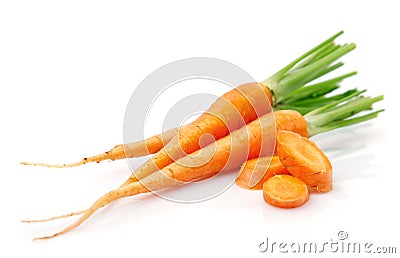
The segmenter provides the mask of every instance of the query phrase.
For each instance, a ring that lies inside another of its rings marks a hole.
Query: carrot
[[[299,91],[301,98],[318,96],[320,90],[328,86],[333,90],[339,82],[353,73],[315,85],[311,93],[308,87],[304,92],[301,88],[310,82],[324,75],[341,66],[342,63],[333,64],[337,59],[354,49],[356,44],[335,45],[334,40],[344,32],[339,32],[295,60],[272,76],[260,83],[250,83],[244,84],[226,93],[220,98],[202,115],[192,123],[181,127],[178,133],[160,150],[160,145],[152,149],[158,152],[155,156],[138,168],[126,184],[143,178],[182,157],[200,148],[199,140],[203,134],[211,134],[214,138],[205,142],[206,145],[225,136],[249,122],[266,113],[270,112],[272,100],[275,107],[284,106],[286,97],[291,102],[299,99],[289,94],[295,91]],[[125,148],[126,155],[123,155],[121,146],[117,146],[117,150],[85,159],[76,163],[64,165],[50,165],[38,163],[29,163],[25,162],[21,164],[34,165],[42,165],[54,167],[64,167],[81,165],[91,161],[99,162],[106,159],[116,160],[126,157],[136,157],[146,152],[135,153],[136,149]],[[307,109],[307,106],[300,106],[301,109]]]
[[[328,158],[318,147],[316,144],[307,138],[303,137],[299,134],[287,131],[279,131],[276,136],[277,140],[278,155],[282,163],[286,166],[290,173],[292,175],[302,180],[310,187],[318,192],[328,192],[332,190],[332,166]]]
[[[98,163],[102,161],[109,160],[116,160],[126,158],[132,158],[144,156],[156,153],[175,136],[177,135],[178,128],[174,128],[162,133],[163,134],[158,134],[144,140],[126,144],[121,144],[117,145],[109,151],[94,156],[88,157],[83,158],[81,161],[73,163],[57,165],[53,164],[40,163],[20,162],[22,165],[43,166],[57,168],[73,167],[82,165],[87,163],[94,162]]]
[[[54,237],[67,232],[77,227],[88,218],[97,210],[115,200],[123,197],[132,196],[142,193],[159,190],[168,187],[195,180],[201,178],[212,176],[223,170],[231,170],[237,168],[245,161],[250,158],[255,158],[275,147],[275,127],[274,120],[284,119],[288,121],[288,117],[293,117],[296,121],[302,115],[297,112],[288,110],[289,111],[279,111],[267,114],[241,128],[201,149],[194,152],[186,156],[141,180],[140,182],[133,182],[112,191],[104,195],[93,204],[88,210],[50,218],[49,220],[77,215],[83,215],[76,222],[58,233],[37,239],[45,239]],[[300,128],[293,123],[287,123],[284,127],[278,129],[295,130]],[[46,221],[48,220],[34,220],[25,222],[31,222]]]
[[[244,161],[265,155],[275,148],[275,131],[290,130],[303,135],[307,128],[313,128],[307,134],[325,131],[365,121],[376,117],[379,111],[352,118],[353,115],[363,110],[369,110],[374,102],[380,101],[383,97],[369,98],[361,98],[358,93],[348,97],[337,102],[311,112],[311,116],[307,115],[303,116],[296,111],[289,110],[270,113],[262,116],[243,127],[216,141],[166,166],[162,169],[144,178],[139,182],[134,182],[120,187],[104,195],[99,199],[87,210],[51,218],[47,220],[35,220],[39,221],[45,221],[77,215],[82,215],[77,221],[55,234],[37,239],[48,239],[63,234],[76,228],[98,210],[111,202],[120,198],[158,190],[203,178],[208,178],[222,171],[237,169]],[[329,114],[333,109],[340,114],[330,114],[326,119],[325,114]],[[333,120],[327,118],[332,118],[337,122],[332,124]],[[279,122],[284,119],[285,123]],[[301,123],[292,121],[302,121]]]
[[[290,174],[305,182],[310,188],[318,192],[328,192],[332,190],[332,166],[329,160],[324,153],[320,150],[316,144],[307,138],[303,137],[299,134],[288,131],[279,131],[277,134],[277,142],[278,154],[281,161],[287,168]]]
[[[313,190],[320,192],[329,192],[332,188],[332,183],[331,179],[332,167],[329,160],[325,155],[313,142],[301,135],[285,131],[281,131],[277,133],[277,147],[280,160],[287,168],[292,175],[301,179]],[[359,96],[366,91],[356,91],[356,92],[337,101],[312,111],[305,115],[304,117],[307,122],[309,135],[310,136],[343,127],[359,123],[376,117],[380,110],[363,115],[354,117],[359,112],[371,109],[373,103],[383,100],[383,96],[373,97],[375,98]]]
[[[268,157],[263,157],[251,159],[247,161],[242,165],[238,176],[235,181],[237,185],[245,189],[254,190],[262,190],[263,186],[263,183],[273,176],[278,175],[285,174],[289,174],[289,172],[286,168],[280,161],[278,156],[266,156]],[[252,187],[248,187],[253,174],[262,174],[264,175],[258,183]]]
[[[368,110],[374,102],[382,100],[383,96],[372,98],[357,97],[353,100],[348,102],[343,105],[338,105],[356,96],[364,92],[363,91],[349,90],[347,92],[330,97],[328,102],[327,102],[325,98],[320,99],[323,103],[327,103],[326,107],[319,108],[305,115],[306,122],[307,120],[309,136],[311,136],[338,128],[362,122],[375,117],[381,110],[362,116],[349,119],[344,119],[354,115],[363,110]],[[261,182],[265,181],[265,175],[268,179],[268,169],[263,169],[268,165],[264,164],[263,166],[259,166],[254,168],[250,167],[252,170],[248,170],[247,173],[242,176],[244,180],[238,180],[237,183],[247,189],[252,188],[251,181],[250,179],[261,175]],[[322,186],[317,189],[315,186],[313,190],[320,191],[329,191],[329,181],[325,183],[321,182]],[[302,145],[296,145],[296,143],[291,143],[297,146],[300,154],[305,151]],[[258,159],[247,161],[251,164],[256,164]],[[276,123],[285,123],[288,121],[277,120]],[[295,175],[300,174],[304,169],[299,167],[299,172]],[[320,101],[315,99],[312,101],[306,101],[312,105],[314,101]],[[311,174],[309,181],[316,179]],[[270,170],[275,170],[275,166],[271,166]],[[281,162],[288,166],[290,165],[289,163]],[[264,158],[259,158],[261,163]],[[305,163],[306,165],[310,165],[312,163]],[[334,103],[329,103],[332,99]],[[329,177],[329,173],[325,176]],[[306,134],[304,131],[303,136]],[[288,139],[284,140],[293,141]]]
[[[289,175],[275,175],[267,180],[263,185],[263,196],[265,201],[270,204],[282,208],[293,208],[301,206],[309,200],[309,194],[307,186],[304,182],[297,178]]]
[[[270,107],[271,99],[278,103],[284,99],[286,95],[295,90],[298,90],[303,85],[338,67],[337,65],[330,66],[336,59],[355,48],[354,44],[339,46],[335,46],[332,41],[337,35],[321,44],[323,47],[318,46],[283,69],[268,79],[260,83],[251,83],[242,85],[225,94],[220,98],[201,116],[189,125],[182,127],[177,136],[172,139],[165,147],[134,171],[132,175],[123,185],[140,180],[180,158],[197,150],[200,148],[199,142],[200,138],[203,134],[211,134],[217,140],[227,135],[232,131],[241,127],[245,124],[270,111]],[[315,54],[314,59],[310,57],[310,53]],[[300,67],[294,67],[301,60]],[[305,60],[303,56],[308,56],[310,59]]]

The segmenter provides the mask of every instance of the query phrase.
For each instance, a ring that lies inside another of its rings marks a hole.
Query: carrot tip
[[[33,238],[33,241],[44,240],[50,239],[55,237],[59,235],[58,234],[54,234],[49,236],[39,237]]]
[[[20,162],[21,165],[32,166],[38,166],[52,168],[59,168],[74,167],[82,165],[87,163],[89,163],[84,160],[74,163],[66,164],[56,164],[38,163],[24,162]]]
[[[88,210],[81,210],[83,211],[74,212],[62,215],[51,217],[46,219],[28,220],[21,220],[22,223],[33,223],[46,222],[58,219],[71,217],[74,216],[80,215],[87,211]]]

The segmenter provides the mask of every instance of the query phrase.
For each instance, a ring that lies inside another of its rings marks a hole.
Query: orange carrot
[[[226,93],[220,98],[201,116],[192,123],[181,127],[178,134],[161,150],[158,143],[154,151],[160,150],[156,155],[137,169],[132,177],[126,184],[143,178],[182,157],[200,148],[199,140],[203,134],[210,134],[215,138],[206,140],[203,144],[208,144],[227,135],[232,131],[241,127],[245,124],[270,111],[273,99],[276,107],[284,105],[286,99],[292,103],[298,103],[292,93],[301,93],[301,99],[316,95],[317,90],[325,90],[328,85],[333,90],[341,80],[354,74],[353,73],[320,83],[311,88],[315,92],[309,93],[310,88],[302,92],[297,92],[308,83],[324,75],[341,66],[342,63],[332,64],[339,58],[355,48],[355,44],[335,45],[334,40],[344,32],[339,32],[301,56],[269,78],[260,83],[250,83],[244,84]],[[123,149],[120,145],[115,150],[86,159],[76,163],[52,167],[62,167],[75,166],[94,161],[99,162],[106,159],[114,160],[126,157],[136,157],[146,152],[131,152],[126,148],[127,155],[123,155]],[[46,164],[26,162],[22,164],[37,165],[46,165]],[[299,107],[304,109],[307,107]]]
[[[137,169],[132,176],[126,183],[127,184],[144,178],[154,172],[195,151],[201,148],[200,143],[201,136],[205,134],[209,134],[213,136],[208,138],[208,142],[203,142],[203,147],[209,144],[215,139],[219,139],[225,136],[260,116],[268,113],[271,109],[272,96],[267,87],[257,83],[246,83],[232,90],[225,94],[220,98],[205,112],[197,119],[190,124],[182,126],[179,130],[178,135],[171,140],[167,145]]]
[[[297,157],[302,155],[297,146],[290,147],[293,142],[297,143],[297,138],[291,140],[285,146],[284,135],[288,133],[282,130],[290,130],[298,134],[306,136],[365,121],[376,117],[379,111],[370,113],[362,116],[350,118],[355,114],[363,110],[370,110],[373,103],[382,100],[382,96],[374,98],[362,97],[351,99],[362,93],[358,92],[335,103],[319,108],[304,116],[296,111],[286,110],[266,114],[224,137],[168,165],[162,169],[144,178],[139,182],[134,182],[120,187],[106,194],[99,199],[87,210],[51,218],[49,220],[77,215],[82,215],[77,221],[56,234],[36,239],[47,239],[63,234],[77,227],[99,209],[115,200],[123,197],[132,196],[150,191],[154,191],[179,184],[213,176],[221,171],[236,169],[247,160],[263,156],[273,151],[277,142],[279,146],[278,153],[283,164],[290,167],[285,157]],[[278,131],[278,141],[275,137],[275,131]],[[304,138],[299,138],[302,144]],[[39,222],[48,220],[35,220]],[[285,147],[289,147],[285,153]]]
[[[337,59],[355,48],[354,44],[339,46],[333,45],[333,40],[342,33],[340,32],[318,46],[308,52],[266,80],[261,83],[248,83],[240,86],[226,93],[214,103],[211,106],[205,113],[189,125],[181,127],[177,136],[172,139],[169,143],[149,160],[136,169],[132,175],[123,185],[140,180],[160,169],[185,156],[201,148],[199,142],[201,136],[205,134],[210,134],[217,140],[227,135],[231,132],[241,127],[251,121],[270,111],[272,100],[277,104],[281,102],[294,91],[299,90],[307,83],[323,75],[340,66],[334,65],[330,66]],[[314,56],[315,59],[310,59],[304,62],[300,68],[295,66],[302,60],[306,60],[305,56]],[[347,76],[342,76],[336,79],[340,81]],[[331,80],[325,84],[331,85]]]
[[[263,185],[263,196],[265,201],[270,204],[282,208],[293,208],[301,206],[309,200],[309,194],[307,186],[304,182],[297,178],[289,175],[275,175],[267,180]]]
[[[290,116],[294,120],[298,120],[301,114],[295,111],[279,111],[265,115],[215,142],[186,156],[156,172],[146,177],[139,182],[132,182],[108,193],[95,202],[92,207],[87,210],[51,218],[48,220],[77,215],[83,215],[80,219],[60,232],[50,236],[37,239],[45,239],[57,236],[67,232],[75,228],[91,216],[97,210],[115,200],[124,197],[131,196],[150,191],[154,191],[198,179],[212,176],[224,170],[232,170],[239,167],[244,161],[261,156],[266,153],[270,153],[275,147],[275,125],[274,120],[284,119],[291,122]],[[300,134],[303,130],[298,130],[299,126],[292,123],[288,123],[282,127],[277,129],[293,130],[297,130]],[[48,221],[46,220],[23,221],[29,222]]]
[[[332,190],[332,167],[330,161],[314,142],[296,133],[288,131],[279,131],[277,134],[277,142],[278,154],[281,161],[287,168],[290,174],[305,182],[310,188],[318,192],[328,192]]]
[[[235,182],[239,186],[245,189],[252,190],[262,190],[263,184],[266,181],[270,178],[276,175],[285,174],[290,174],[286,168],[280,161],[278,156],[268,156],[266,157],[262,157],[248,160],[242,165],[237,178]],[[249,185],[250,180],[253,174],[262,174],[264,175],[260,181],[253,187],[250,188]]]
[[[311,190],[319,192],[329,192],[332,188],[332,167],[329,160],[321,150],[316,145],[306,137],[305,132],[303,134],[294,133],[293,132],[283,131],[277,131],[277,145],[278,155],[282,164],[286,166],[289,172],[294,176],[302,180],[309,186]],[[321,133],[366,121],[375,118],[381,110],[358,116],[356,115],[362,111],[371,110],[374,103],[383,100],[383,95],[374,98],[368,97],[360,96],[364,91],[359,91],[355,90],[355,92],[334,102],[318,108],[306,114],[303,118],[307,125],[307,130],[308,136],[312,136]],[[279,129],[279,124],[282,120],[275,120]]]

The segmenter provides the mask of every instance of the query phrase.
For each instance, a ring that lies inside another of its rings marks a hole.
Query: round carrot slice
[[[301,206],[309,200],[309,194],[307,186],[304,182],[297,178],[289,175],[275,175],[266,181],[263,185],[263,196],[265,201],[271,205],[283,208],[293,208]]]

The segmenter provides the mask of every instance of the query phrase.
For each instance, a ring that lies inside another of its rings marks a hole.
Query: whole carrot
[[[352,95],[313,111],[304,116],[296,111],[279,111],[264,115],[239,129],[211,144],[186,156],[143,179],[139,182],[132,182],[106,194],[96,201],[89,209],[79,212],[51,218],[48,220],[76,215],[83,215],[75,222],[56,234],[36,239],[47,239],[63,234],[75,228],[85,221],[99,209],[113,201],[120,198],[157,190],[203,178],[212,176],[224,170],[231,170],[239,167],[244,161],[261,156],[266,152],[276,147],[275,130],[289,130],[307,136],[362,122],[376,117],[379,111],[373,112],[360,116],[354,117],[354,115],[362,111],[371,109],[373,103],[382,100],[382,96],[373,98],[358,96],[363,92],[357,92]]]
[[[260,83],[248,83],[240,86],[226,93],[217,100],[206,112],[193,122],[180,128],[177,134],[171,138],[167,137],[170,141],[164,141],[165,146],[158,135],[142,142],[117,146],[110,151],[91,157],[86,158],[79,162],[61,165],[52,165],[48,164],[21,162],[26,165],[42,165],[52,167],[68,167],[80,165],[90,162],[99,162],[107,159],[114,160],[129,157],[136,157],[147,154],[158,152],[155,156],[138,168],[128,183],[144,177],[182,157],[200,148],[199,140],[203,134],[211,134],[214,138],[210,137],[206,144],[225,136],[230,132],[239,128],[260,116],[271,111],[271,102],[276,109],[285,108],[298,109],[304,112],[310,110],[309,105],[300,105],[297,101],[306,99],[312,96],[314,98],[322,95],[337,88],[338,83],[345,78],[354,74],[352,73],[303,88],[308,83],[340,67],[342,63],[333,63],[339,58],[355,48],[355,44],[337,45],[333,41],[344,32],[339,32],[298,58],[269,78]],[[147,147],[147,152],[143,151],[143,147]]]

